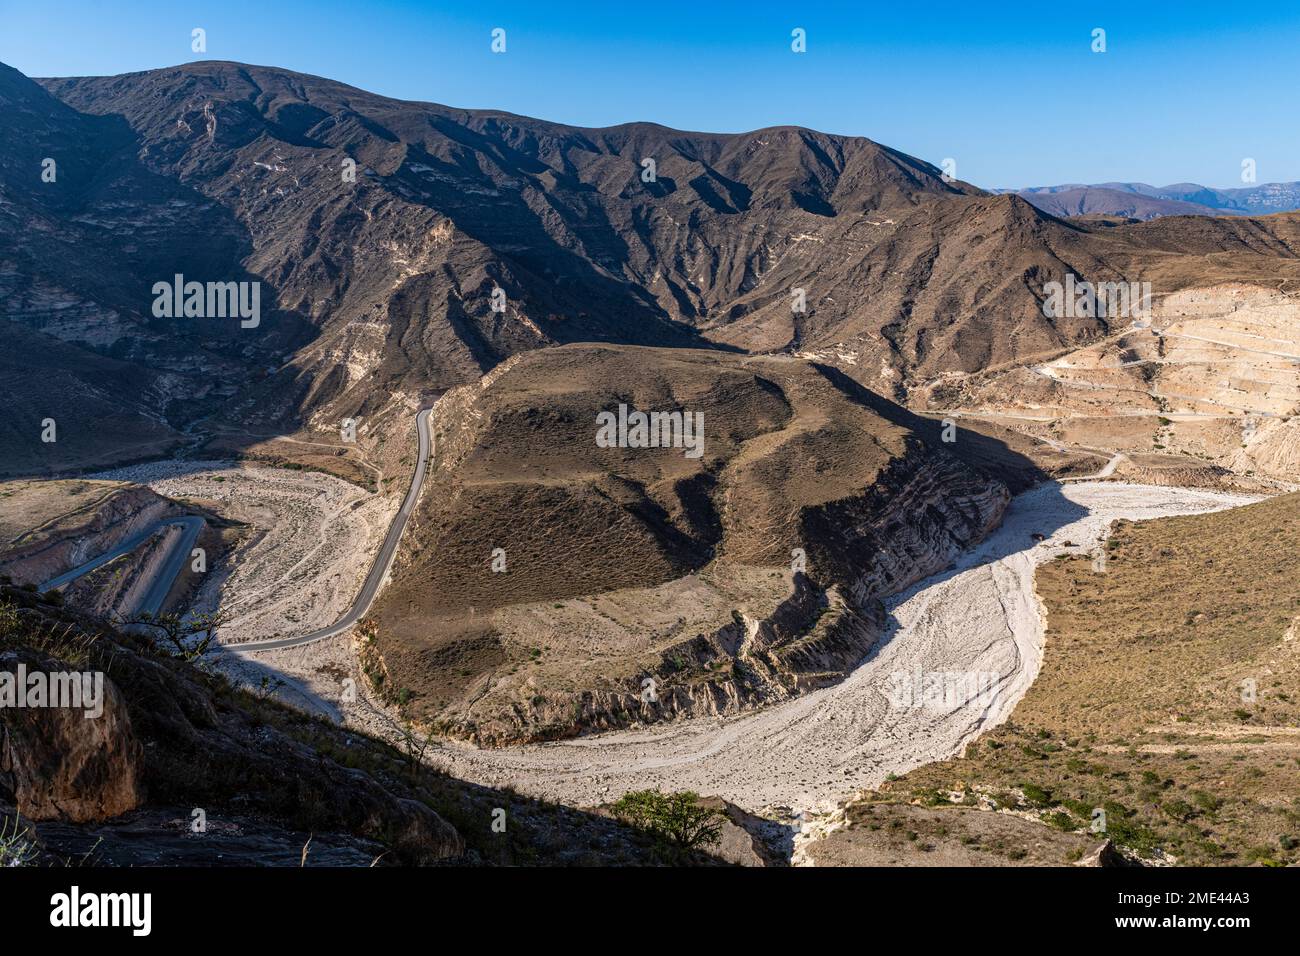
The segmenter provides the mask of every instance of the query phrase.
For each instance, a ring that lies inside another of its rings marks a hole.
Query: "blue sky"
[[[866,136],[937,164],[951,156],[960,178],[988,187],[1116,180],[1239,186],[1242,158],[1256,159],[1259,182],[1300,180],[1300,3],[1175,3],[802,3],[608,0],[601,3],[485,2],[420,3],[391,0],[226,0],[219,2],[0,0],[0,60],[30,75],[84,75],[135,71],[200,59],[232,59],[324,75],[387,95],[464,107],[495,108],[589,127],[645,119],[684,129],[738,131],[785,123]],[[489,35],[494,27],[506,29],[506,54],[492,54]],[[191,28],[207,30],[207,54],[190,50]],[[807,53],[791,53],[791,29],[807,31]],[[1106,53],[1091,52],[1092,30],[1106,29]]]

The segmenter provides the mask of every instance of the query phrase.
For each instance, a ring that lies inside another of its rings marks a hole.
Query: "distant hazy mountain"
[[[1042,210],[1056,216],[1116,216],[1144,220],[1170,215],[1263,215],[1300,209],[1300,182],[1272,183],[1234,189],[1216,189],[1192,183],[1180,183],[1157,188],[1143,183],[1108,182],[1099,184],[1064,184],[998,192],[1015,192]]]

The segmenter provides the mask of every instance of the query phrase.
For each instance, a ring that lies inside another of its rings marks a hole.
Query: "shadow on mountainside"
[[[580,209],[561,200],[577,200],[596,189],[572,175],[558,174],[542,163],[513,149],[501,151],[491,139],[452,122],[434,124],[445,135],[493,157],[511,175],[526,180],[542,174],[555,177],[554,196],[544,213],[560,219],[566,230],[582,236],[584,255],[564,246],[542,221],[542,213],[525,202],[502,199],[489,203],[460,187],[467,171],[409,144],[407,160],[390,175],[376,178],[393,195],[451,218],[458,229],[497,255],[497,262],[488,267],[510,299],[528,303],[531,313],[563,320],[543,323],[560,344],[587,342],[742,352],[738,347],[710,342],[692,327],[673,320],[644,286],[621,279],[616,274],[631,258],[628,244],[599,202],[583,202]],[[669,283],[676,299],[693,315],[693,306]],[[414,167],[434,174],[428,177],[413,171]],[[644,228],[634,221],[633,230]]]
[[[1058,482],[1051,481],[1012,499],[998,528],[982,542],[963,553],[944,571],[926,578],[906,589],[885,599],[887,614],[885,631],[869,653],[856,667],[860,667],[875,659],[898,634],[900,623],[890,610],[920,592],[939,586],[972,569],[993,563],[1037,546],[1040,538],[1049,538],[1058,530],[1087,516],[1089,509],[1067,498]],[[1024,511],[1026,499],[1032,498],[1037,519],[1031,519]]]
[[[95,671],[103,674],[102,712],[95,721],[70,708],[0,708],[0,735],[8,758],[0,775],[0,818],[35,830],[43,864],[52,865],[462,865],[718,865],[725,862],[711,854],[676,850],[616,819],[454,779],[421,763],[416,753],[290,710],[262,696],[235,688],[221,676],[154,650],[139,639],[67,611],[30,592],[6,586],[0,589],[0,670]]]
[[[961,460],[971,467],[1003,482],[1013,494],[1018,494],[1051,477],[1039,464],[998,438],[959,425],[955,426],[955,441],[943,442],[944,424],[940,421],[916,414],[868,389],[835,367],[814,362],[812,366],[848,397],[893,424],[909,429],[929,444]]]
[[[78,113],[14,70],[0,69],[1,160],[7,204],[18,214],[0,218],[0,234],[10,263],[0,276],[0,314],[11,346],[0,360],[0,381],[12,399],[0,430],[0,477],[71,475],[126,463],[168,457],[199,444],[189,432],[207,420],[269,426],[288,432],[299,427],[298,400],[310,384],[283,366],[283,358],[310,342],[319,331],[302,312],[279,307],[277,286],[242,266],[253,254],[253,237],[230,210],[183,183],[148,169],[141,158],[149,149],[122,116]],[[187,282],[260,283],[260,316],[256,327],[242,327],[240,317],[154,317],[154,283],[172,283],[178,274]],[[54,182],[40,180],[41,156],[59,157]]]

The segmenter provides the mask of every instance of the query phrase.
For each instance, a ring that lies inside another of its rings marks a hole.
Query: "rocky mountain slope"
[[[463,853],[463,841],[450,825],[406,794],[393,793],[364,774],[320,760],[295,739],[262,723],[240,708],[221,680],[159,657],[125,637],[84,629],[20,590],[6,589],[0,620],[6,671],[104,673],[103,713],[88,719],[72,707],[6,708],[3,712],[3,776],[0,791],[28,821],[50,820],[81,824],[120,817],[153,801],[166,805],[190,803],[219,815],[218,806],[292,820],[297,825],[392,839],[394,849],[409,862],[429,862]]]
[[[170,177],[153,172],[140,159],[141,144],[120,116],[90,116],[70,108],[14,70],[0,64],[0,316],[8,345],[0,359],[0,380],[14,401],[0,428],[6,474],[39,474],[158,456],[181,446],[185,424],[222,409],[243,385],[257,379],[286,350],[305,339],[306,325],[276,311],[272,295],[257,335],[251,336],[234,321],[159,321],[152,316],[152,284],[182,273],[195,278],[250,279],[241,264],[249,249],[247,237],[228,210]]]
[[[1141,221],[1145,221],[1165,216],[1184,215],[1244,215],[1242,211],[1231,209],[1217,209],[1191,202],[1170,199],[1102,187],[1087,186],[1048,193],[1024,192],[1018,193],[1037,208],[1056,217],[1116,217]]]
[[[451,392],[435,409],[436,456],[407,547],[362,637],[363,660],[384,696],[441,730],[489,743],[563,736],[586,730],[702,713],[730,713],[840,679],[866,655],[883,630],[881,599],[940,569],[997,523],[1010,496],[1004,484],[858,400],[859,386],[829,370],[785,357],[730,357],[709,351],[569,346],[517,356],[476,385]],[[697,458],[680,447],[601,447],[596,440],[599,413],[628,409],[703,415],[703,443]]]
[[[1291,481],[1300,480],[1300,448],[1296,431],[1300,413],[1300,307],[1292,293],[1267,291],[1252,285],[1228,283],[1175,293],[1156,303],[1149,319],[1130,322],[1094,344],[1030,363],[942,381],[927,396],[932,406],[959,410],[964,420],[988,416],[1005,425],[1014,418],[1023,430],[1061,444],[1119,450],[1129,457],[1120,475],[1163,457],[1162,469],[1174,466]]]
[[[1212,280],[1278,284],[1300,276],[1294,217],[1222,220],[1174,218],[1111,228],[1062,222],[1015,196],[987,194],[873,141],[786,127],[729,135],[681,132],[643,123],[589,130],[506,114],[392,100],[327,80],[270,68],[212,61],[117,77],[29,80],[8,69],[0,77],[6,109],[0,224],[21,252],[0,269],[0,309],[29,336],[23,352],[75,347],[77,360],[60,359],[65,417],[123,404],[141,436],[78,450],[71,442],[104,431],[74,421],[57,447],[34,446],[48,387],[17,365],[6,373],[25,403],[6,440],[18,470],[50,470],[116,454],[124,459],[177,443],[177,430],[191,429],[195,446],[219,431],[224,454],[267,434],[301,431],[335,444],[344,418],[360,419],[359,442],[373,449],[421,403],[525,350],[576,341],[798,352],[838,366],[860,382],[900,402],[950,372],[966,374],[1087,345],[1113,331],[1109,317],[1043,315],[1044,285],[1073,273],[1082,279],[1152,281],[1157,297]],[[153,319],[150,288],[178,273],[197,280],[260,281],[267,316],[256,330],[225,319]],[[41,157],[48,152],[66,161],[57,183],[40,182]],[[134,374],[145,390],[118,397],[109,375]]]

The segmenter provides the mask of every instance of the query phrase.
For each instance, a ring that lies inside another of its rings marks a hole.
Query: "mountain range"
[[[544,346],[578,341],[802,354],[830,361],[869,388],[905,404],[950,373],[967,374],[1090,343],[1109,331],[1107,317],[1045,317],[1043,285],[1066,277],[1151,280],[1157,296],[1209,280],[1278,284],[1299,275],[1297,217],[1172,219],[1114,227],[1061,220],[1016,195],[990,194],[874,141],[784,126],[741,134],[689,133],[643,123],[589,130],[503,113],[389,99],[322,78],[238,63],[204,62],[120,76],[32,80],[7,67],[0,70],[0,304],[14,343],[0,370],[8,391],[25,397],[0,434],[9,473],[51,473],[182,449],[236,451],[268,433],[333,434],[345,418],[360,419],[362,441],[376,441],[429,397],[473,380],[509,356]],[[155,318],[152,287],[179,274],[197,281],[259,281],[264,316],[255,330],[233,321]],[[56,446],[32,442],[46,417],[66,423]],[[46,157],[57,160],[57,182],[41,179]]]
[[[1070,862],[1095,845],[1093,808],[1112,814],[1114,841],[1147,858],[1161,845],[1206,861],[1234,858],[1209,840],[1213,823],[1245,847],[1276,836],[1277,749],[1235,770],[1219,734],[1228,717],[1282,737],[1295,720],[1284,657],[1300,623],[1285,588],[1297,552],[1290,497],[1251,513],[1158,529],[1169,515],[1229,509],[1300,482],[1300,213],[1293,183],[1238,190],[1117,183],[987,192],[874,140],[786,126],[722,135],[634,122],[602,129],[388,98],[319,77],[233,62],[203,62],[119,76],[33,79],[0,64],[0,380],[8,404],[0,446],[0,532],[0,648],[51,669],[64,657],[111,666],[110,732],[89,741],[85,721],[0,711],[0,803],[43,823],[47,851],[120,863],[253,858],[302,863],[317,838],[321,862],[517,862],[794,860],[808,809],[874,786],[820,842],[826,859],[899,861],[899,853]],[[726,807],[730,841],[715,860],[645,829],[625,800],[665,786],[690,804],[702,793]],[[175,613],[220,608],[221,662],[190,666],[208,645],[164,644],[85,616],[135,612],[153,591]],[[997,700],[929,708],[921,671],[997,677]],[[232,813],[240,845],[179,841],[174,821],[198,805]],[[1206,746],[1203,770],[1176,751],[1150,765],[1131,743],[1143,735],[1163,749]],[[1268,672],[1267,714],[1237,707],[1237,687]],[[1115,311],[1059,291],[1147,289]],[[975,749],[1024,697],[1001,754]],[[1158,653],[1168,697],[1140,692]],[[1116,714],[1133,736],[1112,746],[1096,737]],[[918,693],[902,701],[881,692],[911,673]],[[1250,853],[1294,863],[1295,841]],[[617,441],[595,430],[604,415],[618,418]],[[205,529],[186,539],[179,515]]]
[[[1179,215],[1258,216],[1300,209],[1300,182],[1274,183],[1227,189],[1216,189],[1193,183],[1180,183],[1156,188],[1143,183],[1108,182],[1094,185],[1070,184],[997,191],[1014,192],[1042,210],[1058,217],[1109,216],[1140,220]]]

